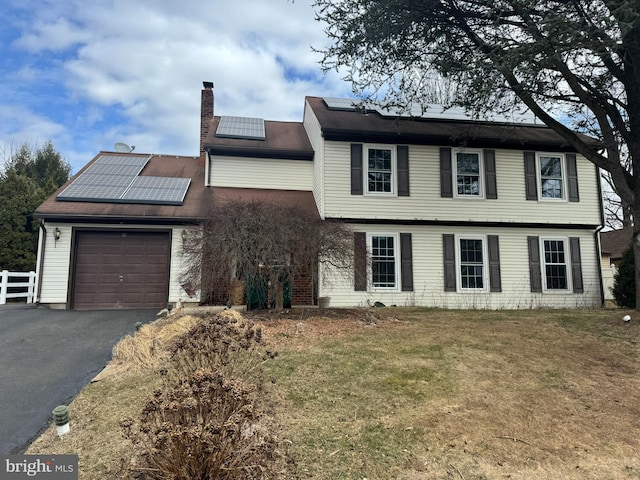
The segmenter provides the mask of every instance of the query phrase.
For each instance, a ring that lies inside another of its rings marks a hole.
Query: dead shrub
[[[204,317],[185,334],[181,335],[170,348],[161,372],[165,379],[165,389],[156,391],[144,408],[139,423],[127,418],[121,423],[125,436],[138,446],[142,454],[134,458],[128,469],[130,477],[148,479],[264,479],[277,477],[273,473],[280,461],[276,454],[276,426],[271,413],[273,404],[264,388],[262,362],[276,355],[265,349],[261,330],[237,313],[225,312],[214,316]]]
[[[261,374],[258,367],[265,361],[277,355],[266,349],[261,329],[256,327],[253,321],[246,319],[236,312],[228,311],[217,315],[204,318],[185,334],[178,338],[170,348],[170,362],[165,372],[170,383],[188,377],[198,369],[207,369],[220,372],[228,378],[241,378],[246,381],[259,383]]]
[[[276,441],[256,400],[258,389],[253,385],[237,380],[230,380],[220,373],[209,370],[199,369],[173,389],[156,392],[143,411],[139,427],[135,429],[135,422],[129,419],[121,423],[127,437],[144,448],[145,453],[130,470],[133,477],[148,479],[203,480],[260,479],[275,478],[272,466],[275,462]]]

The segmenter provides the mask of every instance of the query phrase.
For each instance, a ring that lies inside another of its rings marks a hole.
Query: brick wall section
[[[200,138],[200,156],[201,162],[204,162],[206,158],[204,148],[204,141],[209,131],[214,114],[214,105],[213,82],[203,82],[204,87],[201,93],[201,115]]]
[[[314,305],[314,286],[313,277],[307,269],[304,269],[295,273],[293,281],[292,294],[292,306],[309,305]]]

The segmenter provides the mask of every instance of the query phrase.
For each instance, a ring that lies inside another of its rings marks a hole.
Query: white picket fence
[[[28,272],[10,272],[6,270],[3,270],[0,275],[0,304],[6,304],[7,299],[12,298],[26,298],[28,303],[33,303],[35,282],[36,275],[34,271]],[[21,281],[15,281],[16,277],[18,279],[28,279]],[[18,292],[14,291],[19,288]]]

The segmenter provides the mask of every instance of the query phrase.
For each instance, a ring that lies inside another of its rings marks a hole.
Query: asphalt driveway
[[[18,305],[0,305],[0,454],[21,454],[32,440],[44,429],[50,425],[51,412],[57,405],[66,404],[105,366],[111,356],[112,347],[126,334],[134,332],[136,321],[146,323],[155,319],[158,310],[78,311],[51,310],[22,304]],[[73,410],[69,411],[73,422]]]

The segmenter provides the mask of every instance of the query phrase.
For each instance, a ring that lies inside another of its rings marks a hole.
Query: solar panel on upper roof
[[[442,105],[436,104],[412,105],[407,108],[393,107],[383,108],[370,102],[362,102],[356,99],[323,97],[324,100],[330,110],[349,111],[357,111],[361,109],[378,112],[381,116],[394,117],[459,120],[466,121],[488,121],[506,123],[525,123],[536,124],[536,117],[530,111],[522,112],[514,111],[507,115],[488,113],[482,119],[461,107],[451,107],[447,109]]]
[[[357,111],[356,104],[357,106],[356,100],[343,98],[325,97],[323,99],[327,105],[329,109],[334,110],[353,111]]]
[[[130,203],[153,203],[175,205],[182,205],[191,181],[189,178],[156,177],[146,176],[141,176],[136,178],[127,191],[121,196],[121,200]]]
[[[265,140],[265,133],[264,120],[260,118],[226,116],[222,116],[216,131],[216,136],[226,138],[250,139]]]
[[[102,202],[113,203],[130,203],[176,205],[182,205],[191,181],[189,178],[138,176],[151,157],[113,155],[109,156],[104,155],[99,157],[81,174],[57,196],[57,200],[68,201]]]

